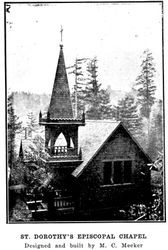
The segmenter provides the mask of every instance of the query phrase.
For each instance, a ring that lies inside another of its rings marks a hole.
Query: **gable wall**
[[[147,166],[146,165],[148,161],[144,155],[121,126],[117,131],[103,147],[98,154],[86,168],[83,172],[79,178],[80,180],[80,185],[81,193],[80,195],[81,205],[85,210],[87,206],[110,206],[117,206],[121,203],[125,203],[132,202],[138,198],[142,201],[148,193],[150,186],[150,174]],[[125,160],[123,159],[128,159],[133,161],[132,168],[132,184],[118,184],[104,185],[104,174],[103,169],[104,165],[103,161]],[[143,172],[144,174],[140,173]]]

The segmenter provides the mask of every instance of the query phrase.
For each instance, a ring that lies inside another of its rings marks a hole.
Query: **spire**
[[[22,161],[24,157],[23,151],[22,140],[21,140],[19,152],[19,157]]]
[[[60,52],[58,62],[57,69],[54,82],[51,99],[49,108],[48,110],[50,114],[50,118],[73,118],[72,106],[71,102],[70,93],[67,76],[65,64],[64,59],[63,49],[63,45],[61,43],[60,45]]]
[[[60,29],[61,37],[61,45],[63,41],[63,29],[61,25],[61,31]]]

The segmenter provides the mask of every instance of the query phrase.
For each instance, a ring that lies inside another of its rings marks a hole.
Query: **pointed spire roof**
[[[19,152],[19,158],[22,160],[24,157],[23,151],[22,140],[21,140]]]
[[[63,45],[60,45],[60,51],[57,68],[54,82],[51,99],[48,111],[50,115],[50,118],[73,118],[73,114],[71,100],[70,93],[67,76],[64,58],[63,49]]]

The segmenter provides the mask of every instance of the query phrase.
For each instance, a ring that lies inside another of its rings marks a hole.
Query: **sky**
[[[51,94],[53,84],[59,55],[60,33],[61,24],[63,28],[63,38],[64,52],[66,67],[73,65],[76,58],[88,57],[91,58],[96,56],[98,61],[98,80],[105,89],[109,84],[113,90],[118,90],[129,91],[136,78],[140,72],[140,67],[143,51],[148,49],[152,52],[154,59],[156,71],[156,76],[155,81],[157,88],[157,96],[162,99],[162,26],[161,3],[107,3],[53,3],[40,5],[34,4],[11,4],[10,8],[6,13],[7,26],[6,33],[7,57],[7,88],[12,90]],[[71,90],[74,83],[74,76],[68,75]]]

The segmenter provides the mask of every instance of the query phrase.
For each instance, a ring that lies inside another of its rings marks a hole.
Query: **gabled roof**
[[[142,152],[149,161],[150,162],[152,162],[150,158],[136,140],[121,122],[115,122],[107,120],[87,120],[86,123],[85,127],[79,127],[79,145],[82,149],[82,158],[83,162],[71,173],[75,177],[79,177],[83,171],[99,152],[104,145],[108,140],[120,126],[122,126],[137,146]]]
[[[79,127],[78,136],[79,143],[79,147],[81,147],[82,151],[82,158],[83,162],[80,165],[80,166],[75,169],[72,174],[74,177],[78,177],[82,172],[83,170],[87,165],[94,157],[99,149],[108,137],[116,128],[119,124],[121,122],[115,122],[107,120],[87,120],[85,126],[83,127]]]
[[[51,118],[73,118],[72,106],[71,102],[70,93],[67,76],[65,64],[64,59],[63,49],[63,45],[60,45],[60,52],[58,62],[57,69],[54,82],[51,99],[48,111],[49,111],[50,117]]]

